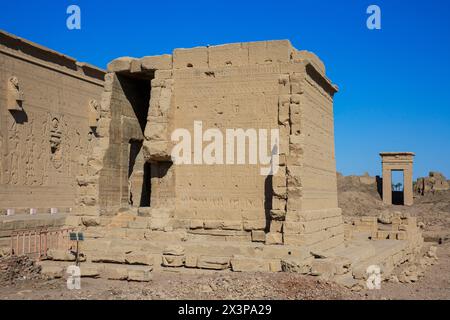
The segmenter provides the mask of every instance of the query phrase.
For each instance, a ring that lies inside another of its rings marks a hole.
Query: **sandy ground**
[[[0,288],[0,299],[135,299],[139,300],[156,299],[284,299],[294,300],[329,299],[421,299],[450,299],[450,243],[438,247],[439,263],[426,269],[425,276],[415,283],[408,284],[383,282],[380,290],[366,290],[359,292],[353,292],[330,282],[320,280],[316,277],[285,273],[231,273],[183,274],[171,272],[160,272],[153,275],[152,281],[145,283],[82,278],[82,290],[68,290],[64,279],[44,280],[16,280],[15,283],[2,284]]]
[[[450,299],[450,243],[445,243],[445,244],[438,246],[437,254],[439,259],[437,264],[427,267],[425,273],[424,277],[417,282],[408,284],[402,283],[397,283],[383,282],[380,290],[366,290],[363,292],[368,299],[385,299],[396,300],[394,299],[407,300],[412,299],[425,300],[434,299],[432,300]]]

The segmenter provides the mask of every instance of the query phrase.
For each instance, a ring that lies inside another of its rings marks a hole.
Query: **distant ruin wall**
[[[85,167],[86,155],[91,154],[97,117],[96,109],[103,87],[103,71],[89,65],[78,62],[71,58],[4,32],[0,32],[0,210],[4,211],[8,208],[14,208],[17,212],[26,211],[30,208],[36,208],[41,212],[48,212],[49,208],[57,208],[61,211],[68,211],[77,204],[76,178]]]
[[[437,172],[429,172],[429,177],[422,177],[418,178],[414,185],[414,192],[421,195],[425,195],[431,193],[442,191],[450,190],[450,180],[447,180],[445,176],[441,173]]]

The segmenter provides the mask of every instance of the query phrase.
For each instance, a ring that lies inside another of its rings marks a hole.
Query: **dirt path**
[[[20,281],[13,285],[0,288],[0,299],[139,299],[250,299],[344,299],[361,298],[358,294],[348,291],[333,283],[318,280],[317,278],[295,274],[280,273],[276,274],[251,273],[253,274],[234,273],[202,275],[176,274],[170,272],[154,273],[152,281],[148,283],[142,283],[83,278],[81,290],[68,290],[64,279],[48,280]]]

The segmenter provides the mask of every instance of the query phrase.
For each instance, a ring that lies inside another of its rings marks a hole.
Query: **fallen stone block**
[[[94,264],[81,264],[80,267],[81,277],[90,277],[95,278],[100,276],[99,268],[100,267]]]
[[[147,253],[139,252],[130,252],[132,253],[127,253],[125,256],[125,261],[127,264],[136,265],[149,265],[149,266],[153,265],[154,261],[154,259],[152,255]]]
[[[185,256],[183,256],[177,255],[179,256],[173,255],[163,255],[162,258],[162,265],[166,267],[180,267],[184,266],[185,260]]]
[[[248,258],[244,257],[233,257],[231,260],[231,265],[232,271],[241,272],[265,272],[270,271],[269,262],[261,259]]]
[[[281,260],[281,267],[283,272],[288,272],[304,274],[309,274],[311,270],[311,265],[309,261],[304,259],[288,258]]]
[[[103,272],[101,273],[101,277],[104,278],[111,280],[127,280],[128,278],[128,271],[126,266],[118,265],[106,265],[104,268]]]
[[[144,269],[128,269],[128,280],[131,281],[147,282],[151,280],[152,277],[151,272],[152,269],[151,268],[148,268]]]
[[[200,256],[198,259],[197,263],[197,267],[202,269],[206,269],[223,270],[228,268],[230,263],[230,258],[226,257],[218,257],[204,256]]]
[[[120,252],[104,252],[98,251],[100,252],[95,252],[91,253],[91,255],[90,259],[92,262],[109,263],[118,263],[120,264],[125,263],[125,254]]]
[[[186,255],[185,260],[185,267],[190,268],[197,268],[197,260],[198,260],[197,256],[190,255]]]
[[[61,250],[53,249],[49,249],[47,252],[47,257],[52,260],[57,261],[75,261],[76,258],[74,254],[71,252],[67,250]]]
[[[60,278],[62,277],[65,271],[64,267],[60,266],[46,265],[42,265],[41,268],[41,274],[45,275],[48,279]]]

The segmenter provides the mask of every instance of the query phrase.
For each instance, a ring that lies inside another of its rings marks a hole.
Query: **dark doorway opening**
[[[397,205],[404,205],[404,174],[403,170],[392,170],[391,173],[392,198],[392,204]]]
[[[150,207],[151,205],[151,164],[147,162],[144,164],[143,181],[142,185],[140,207]]]
[[[123,95],[118,97],[118,101],[121,106],[121,113],[122,133],[128,140],[128,167],[123,169],[122,179],[123,197],[128,192],[127,201],[129,206],[134,207],[146,207],[150,206],[151,183],[150,164],[146,163],[143,153],[143,144],[145,127],[146,127],[151,94],[151,81],[155,75],[152,71],[148,73],[132,74],[116,74]],[[128,176],[123,176],[126,171]]]

